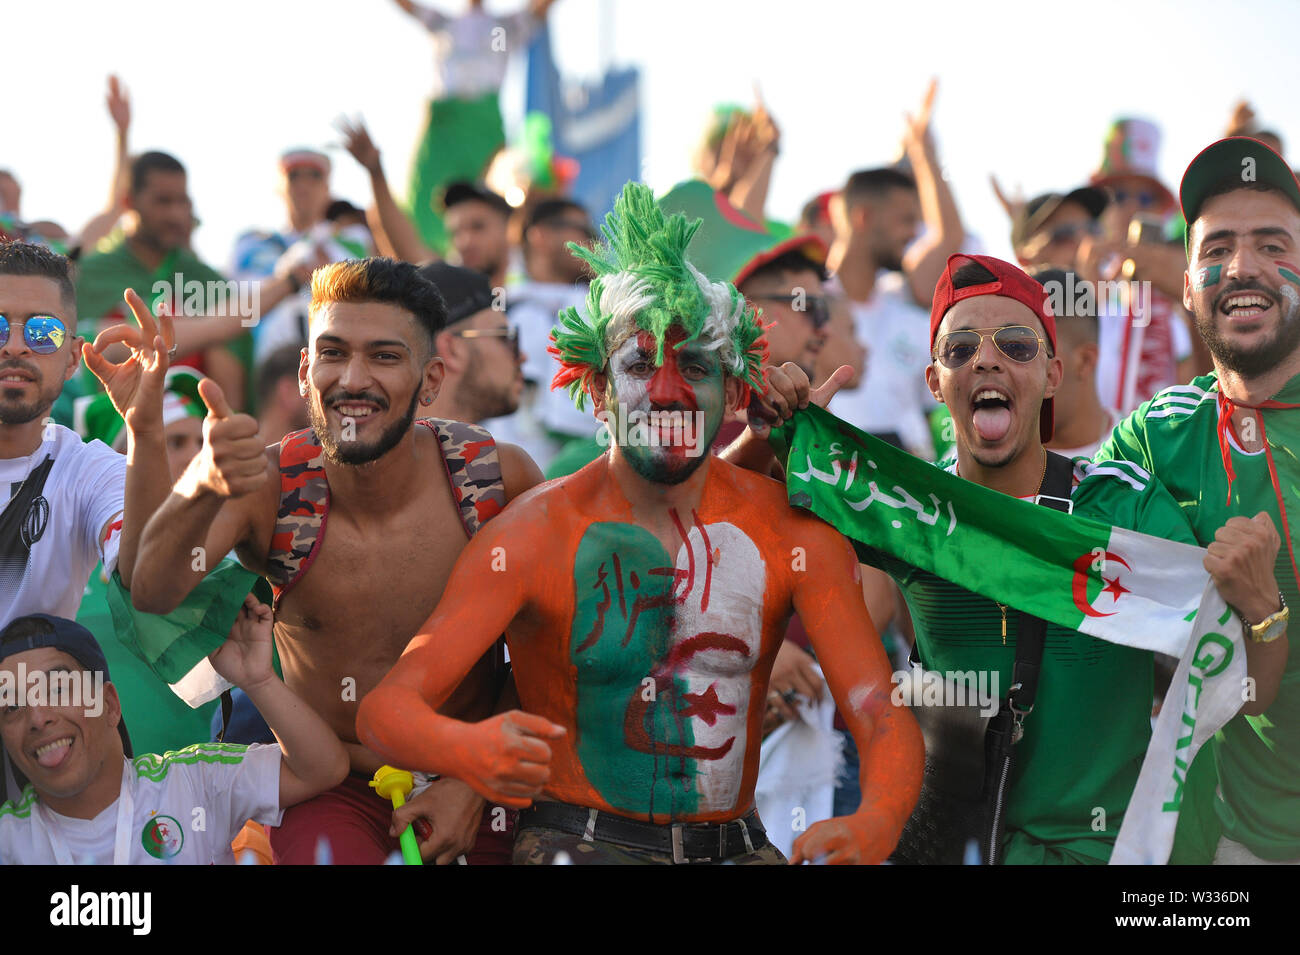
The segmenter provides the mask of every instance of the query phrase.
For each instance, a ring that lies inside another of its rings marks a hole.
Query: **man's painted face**
[[[308,384],[308,410],[311,424],[330,462],[356,466],[377,460],[398,444],[411,428],[422,391],[427,388],[434,395],[441,377],[441,362],[437,362],[436,380],[430,377],[429,348],[413,317],[401,307],[388,303],[367,302],[361,303],[332,303],[321,306],[312,318],[308,360],[300,369],[300,379]]]
[[[1248,378],[1265,374],[1290,357],[1300,344],[1300,214],[1285,197],[1275,193],[1239,190],[1209,199],[1192,225],[1189,267],[1185,276],[1184,303],[1195,316],[1198,330],[1218,365]]]
[[[11,655],[0,662],[4,682],[16,689],[20,679],[30,688],[34,674],[42,672],[51,691],[38,701],[26,695],[19,706],[17,697],[5,699],[0,711],[0,737],[15,766],[30,780],[38,792],[60,798],[71,798],[83,792],[105,767],[110,757],[116,757],[120,706],[110,684],[102,684],[102,698],[94,701],[79,693],[58,692],[58,674],[76,678],[84,687],[85,669],[70,655],[54,648],[44,647]],[[111,771],[120,773],[120,764],[115,763]]]
[[[611,356],[608,368],[609,381],[605,411],[609,429],[624,456],[640,476],[657,483],[676,484],[686,480],[703,461],[727,411],[726,376],[715,350],[709,350],[698,340],[676,348],[686,335],[676,326],[667,335],[662,366],[655,366],[656,346],[653,335],[642,330],[627,339]]]
[[[1028,326],[1046,341],[1041,322],[1030,308],[1005,296],[979,295],[959,302],[946,313],[936,338],[936,354],[943,348],[945,334],[963,330],[980,330],[985,335],[972,359],[953,369],[934,359],[926,371],[928,384],[937,391],[952,415],[958,445],[967,449],[984,467],[1001,467],[1011,462],[1038,437],[1041,401],[1054,395],[1063,371],[1059,357],[1047,358],[1045,346],[1039,346],[1038,353],[1029,363],[1017,362],[999,349],[990,336],[995,329],[1007,326]]]
[[[0,349],[0,423],[11,425],[24,424],[46,415],[67,381],[77,370],[82,340],[75,335],[74,315],[63,300],[58,283],[41,276],[0,276],[0,312],[9,322],[9,339]],[[38,354],[28,346],[25,336],[25,321],[36,316],[50,316],[61,320],[66,332],[63,341],[51,354]]]

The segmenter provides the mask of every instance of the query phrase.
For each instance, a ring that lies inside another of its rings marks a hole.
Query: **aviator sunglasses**
[[[39,315],[31,316],[21,323],[15,323],[6,315],[0,313],[0,348],[9,342],[12,324],[21,324],[24,342],[33,353],[43,355],[52,354],[60,348],[67,338],[67,328],[60,319],[47,315]]]
[[[991,338],[999,351],[1008,358],[1019,363],[1028,363],[1037,357],[1042,346],[1046,344],[1033,329],[1027,326],[1006,326],[997,329],[986,335],[987,329],[968,329],[951,332],[939,338],[933,357],[949,369],[959,368],[972,360],[979,350],[985,337]]]

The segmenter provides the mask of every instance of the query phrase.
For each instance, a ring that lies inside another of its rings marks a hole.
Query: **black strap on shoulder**
[[[1009,695],[1012,710],[1019,720],[1033,708],[1039,678],[1047,624],[1040,618],[1021,613],[1017,631],[1015,660],[1012,673],[1012,685]],[[1047,459],[1042,485],[1034,503],[1068,513],[1072,510],[1071,495],[1073,480],[1073,465],[1070,459],[1046,450]]]

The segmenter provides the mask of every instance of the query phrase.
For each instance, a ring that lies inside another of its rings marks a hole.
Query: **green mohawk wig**
[[[656,364],[662,364],[666,337],[674,325],[686,333],[682,343],[698,340],[716,350],[725,370],[743,382],[742,404],[748,400],[750,388],[762,391],[761,367],[767,356],[767,341],[755,311],[732,284],[707,280],[686,258],[686,248],[702,220],[689,221],[681,214],[666,216],[645,184],[628,182],[601,228],[605,242],[590,251],[571,242],[567,248],[590,265],[594,274],[586,304],[587,319],[572,307],[560,313],[549,350],[563,365],[552,381],[552,389],[567,386],[578,408],[582,410],[593,374],[604,371],[611,354],[631,335],[642,330],[652,335],[657,343]]]

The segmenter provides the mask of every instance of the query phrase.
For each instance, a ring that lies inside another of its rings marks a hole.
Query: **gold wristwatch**
[[[1289,614],[1289,609],[1283,596],[1279,593],[1281,608],[1257,624],[1251,624],[1243,618],[1247,635],[1253,643],[1270,643],[1285,633]]]

